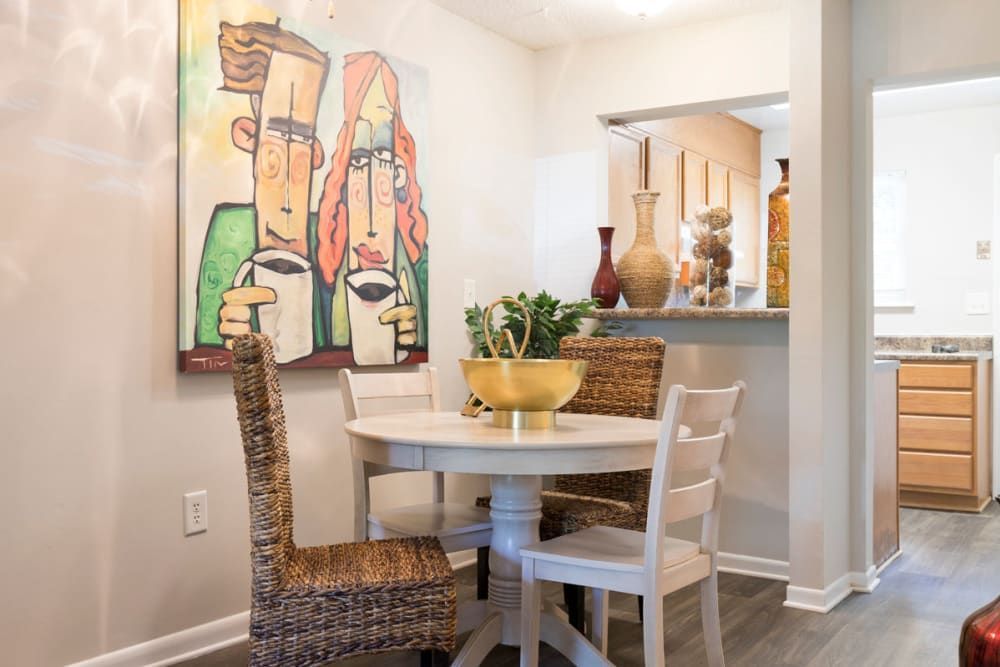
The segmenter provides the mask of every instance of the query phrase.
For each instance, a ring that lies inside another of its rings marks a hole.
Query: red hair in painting
[[[348,212],[345,192],[352,145],[357,120],[365,97],[376,76],[381,73],[387,97],[394,110],[394,151],[405,165],[408,176],[403,196],[396,196],[396,224],[407,255],[411,261],[416,261],[422,253],[426,242],[428,226],[426,216],[421,208],[421,190],[416,181],[416,153],[413,139],[404,124],[400,113],[397,77],[383,57],[375,52],[360,52],[346,55],[343,78],[345,117],[331,160],[331,168],[326,178],[318,212],[318,239],[317,256],[323,278],[328,285],[333,284],[346,252],[348,229]]]

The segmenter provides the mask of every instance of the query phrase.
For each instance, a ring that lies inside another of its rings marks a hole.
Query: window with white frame
[[[907,293],[904,245],[907,188],[905,170],[877,172],[874,177],[873,192],[873,240],[874,304],[875,308],[912,307]]]

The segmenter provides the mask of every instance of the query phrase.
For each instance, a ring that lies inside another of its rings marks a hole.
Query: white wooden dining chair
[[[592,642],[606,656],[609,590],[643,596],[643,635],[645,666],[662,667],[665,661],[663,615],[663,596],[701,580],[701,614],[709,666],[723,667],[724,661],[718,603],[717,570],[719,516],[726,461],[746,390],[742,380],[726,390],[690,391],[679,385],[670,387],[655,456],[645,533],[618,528],[598,526],[522,548],[522,598],[521,667],[536,667],[538,659],[540,586],[542,580],[573,584],[593,588]],[[700,543],[665,537],[666,525],[702,515],[702,530]],[[676,490],[670,486],[674,472],[708,469],[708,479]],[[679,440],[678,433],[680,425],[719,424],[712,435]]]
[[[368,539],[383,539],[395,537],[436,536],[446,553],[452,553],[472,549],[477,549],[477,598],[487,599],[489,548],[492,532],[489,510],[469,504],[446,502],[444,498],[444,473],[433,472],[432,502],[372,511],[370,480],[376,476],[405,472],[406,470],[361,460],[352,455],[354,483],[354,539],[358,542]],[[436,368],[428,367],[418,372],[398,373],[353,373],[347,369],[340,370],[342,399],[344,403],[345,417],[348,421],[364,416],[363,406],[366,402],[393,399],[425,399],[426,409],[440,411],[440,403]]]

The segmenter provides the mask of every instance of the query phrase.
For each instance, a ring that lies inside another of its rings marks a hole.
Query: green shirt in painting
[[[220,309],[223,304],[222,294],[232,287],[238,268],[256,252],[256,214],[253,205],[220,204],[214,210],[204,245],[198,280],[195,345],[223,347],[224,342],[218,331]],[[314,349],[349,348],[351,341],[346,299],[346,261],[337,274],[333,290],[323,282],[315,267],[313,274]],[[397,277],[406,272],[410,289],[410,302],[417,307],[417,349],[427,349],[427,247],[415,263],[410,262],[400,239],[396,237]],[[317,214],[310,213],[308,227],[311,266],[318,267],[315,251],[317,245]],[[253,329],[258,329],[254,318]]]

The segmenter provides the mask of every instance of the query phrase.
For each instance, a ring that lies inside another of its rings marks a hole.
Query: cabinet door
[[[694,152],[685,150],[683,154],[683,195],[682,208],[684,220],[693,220],[695,211],[698,206],[707,203],[707,159],[703,156]]]
[[[682,164],[681,149],[658,138],[646,137],[646,188],[661,193],[655,208],[655,233],[660,249],[677,264],[679,260],[680,240]]]
[[[729,208],[730,206],[730,196],[729,169],[724,165],[714,161],[709,160],[707,164],[707,195],[706,200],[708,206],[713,207],[719,206]]]
[[[635,232],[635,210],[631,194],[644,188],[645,156],[643,135],[623,126],[611,126],[609,130],[608,224],[616,228],[613,240],[613,255],[617,258],[631,246]]]
[[[733,247],[735,259],[735,281],[738,286],[759,287],[761,283],[762,233],[760,216],[761,212],[760,183],[758,179],[732,169],[729,173],[729,185],[730,207],[734,219],[733,226]]]

